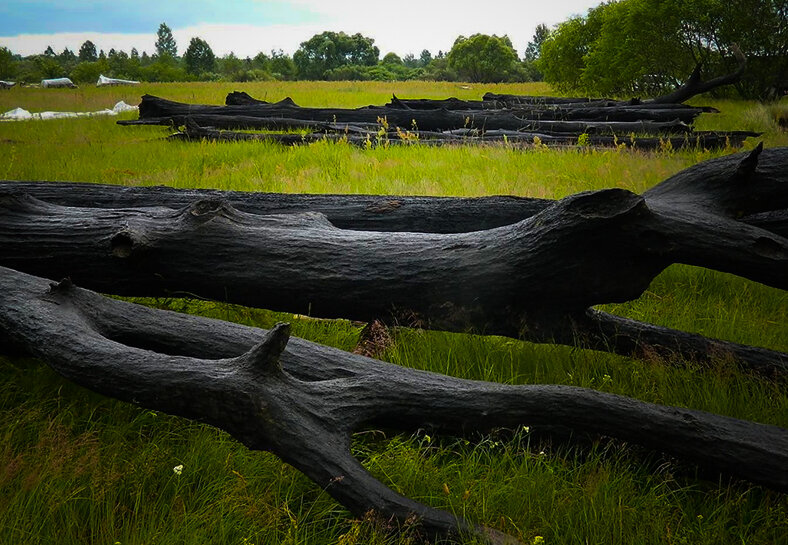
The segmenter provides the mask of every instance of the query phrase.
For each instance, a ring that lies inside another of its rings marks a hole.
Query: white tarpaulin
[[[57,78],[53,79],[46,79],[42,80],[40,84],[42,88],[61,88],[63,87],[74,88],[77,86],[68,78]]]
[[[6,81],[0,80],[0,89],[9,89],[17,84],[15,83],[17,82]]]
[[[111,109],[88,112],[68,112],[46,111],[38,113],[32,113],[20,107],[0,115],[0,121],[44,120],[108,115],[113,116],[123,112],[137,110],[137,106],[128,105],[124,101],[120,101]]]
[[[127,80],[110,78],[100,75],[98,80],[96,84],[97,87],[106,86],[129,85],[137,85],[141,82],[133,80]]]

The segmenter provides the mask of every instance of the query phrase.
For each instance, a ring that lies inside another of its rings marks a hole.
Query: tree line
[[[534,66],[534,59],[521,59],[509,38],[479,34],[458,37],[450,51],[433,54],[425,48],[418,57],[411,54],[401,57],[395,53],[388,53],[381,58],[379,49],[371,38],[358,34],[349,35],[343,32],[323,32],[302,43],[292,56],[281,51],[261,52],[253,57],[240,58],[231,53],[222,57],[216,56],[208,42],[200,37],[193,37],[181,56],[170,27],[163,22],[158,29],[154,53],[110,50],[106,53],[89,40],[83,43],[76,53],[67,48],[58,54],[50,46],[41,54],[24,57],[13,54],[8,48],[0,48],[0,79],[33,83],[47,78],[68,77],[78,83],[94,83],[100,74],[111,77],[155,82],[192,81],[333,80],[405,80],[416,79],[483,82],[524,81],[538,80],[541,76]]]
[[[521,59],[509,37],[480,34],[458,37],[449,52],[423,50],[418,56],[389,53],[382,56],[373,39],[359,34],[325,31],[302,43],[292,56],[281,51],[261,52],[253,57],[239,58],[232,53],[217,58],[208,42],[198,37],[192,38],[181,57],[171,30],[164,22],[159,26],[154,54],[110,50],[106,55],[87,40],[76,54],[67,48],[58,54],[49,47],[43,54],[22,57],[0,47],[0,78],[32,83],[45,78],[68,76],[78,83],[94,83],[100,74],[118,78],[157,81],[353,80],[403,80],[416,79],[491,83],[502,82],[546,81],[561,91],[595,96],[642,97],[660,95],[678,86],[700,64],[703,80],[731,72],[737,64],[733,51],[735,43],[747,58],[747,70],[734,89],[743,98],[776,99],[788,93],[788,0],[619,0],[600,4],[583,16],[573,17],[551,29],[539,24]]]

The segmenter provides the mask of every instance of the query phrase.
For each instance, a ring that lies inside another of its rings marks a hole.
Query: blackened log
[[[354,133],[377,132],[381,129],[381,123],[339,123],[276,117],[233,116],[212,114],[196,114],[187,116],[178,116],[132,120],[121,120],[116,123],[123,126],[137,125],[152,125],[175,126],[185,125],[188,119],[201,127],[210,127],[220,129],[266,129],[275,130],[308,129],[332,132],[350,132]],[[660,122],[646,121],[632,121],[626,122],[600,121],[523,120],[512,123],[521,131],[545,133],[569,133],[575,136],[582,134],[614,134],[623,135],[638,134],[681,134],[690,133],[691,129],[687,124],[677,120]],[[746,132],[747,136],[757,136],[761,133]],[[455,131],[479,130],[462,128]]]
[[[266,215],[317,212],[325,215],[334,226],[344,229],[371,231],[391,231],[453,233],[485,230],[518,222],[543,210],[555,202],[549,199],[508,196],[493,196],[473,198],[334,194],[301,194],[242,192],[196,189],[179,189],[162,186],[144,187],[65,182],[0,181],[0,192],[8,194],[26,194],[43,201],[70,207],[125,208],[161,206],[176,209],[186,207],[199,200],[224,200],[242,212]]]
[[[377,123],[336,123],[281,117],[230,116],[211,114],[195,114],[195,115],[140,119],[136,120],[120,120],[116,123],[123,126],[142,125],[155,125],[179,127],[191,122],[201,127],[209,127],[221,129],[265,129],[277,131],[290,130],[317,130],[330,132],[362,134],[375,133],[380,129],[381,125]]]
[[[699,108],[686,107],[665,109],[603,107],[541,109],[537,108],[523,109],[478,111],[422,110],[406,110],[382,107],[368,107],[352,109],[332,108],[303,108],[261,104],[229,106],[219,106],[184,104],[144,94],[140,107],[139,119],[164,118],[180,118],[191,115],[220,115],[269,118],[278,117],[333,123],[379,123],[384,120],[387,125],[409,129],[437,131],[468,127],[517,130],[522,128],[526,119],[606,121],[654,121],[669,122],[677,120],[690,124],[703,110]]]
[[[738,82],[747,67],[746,58],[735,43],[731,48],[738,64],[737,68],[734,72],[706,81],[702,81],[701,76],[702,64],[698,64],[685,84],[668,95],[661,96],[645,102],[646,103],[661,104],[673,104],[682,103],[694,96],[710,91],[719,87],[732,84]]]
[[[61,205],[77,207],[122,208],[161,206],[171,208],[183,208],[198,200],[225,200],[240,211],[255,214],[278,214],[316,212],[323,213],[334,226],[344,229],[371,231],[396,231],[438,233],[456,233],[485,230],[519,222],[543,210],[555,202],[550,199],[545,199],[502,195],[468,198],[450,197],[346,194],[297,194],[225,191],[207,189],[184,189],[161,186],[126,186],[76,182],[18,181],[0,180],[0,192],[6,193],[27,194],[39,200]],[[739,221],[788,238],[788,208],[769,211],[743,215]]]
[[[650,137],[637,137],[633,135],[613,136],[593,134],[553,133],[523,131],[460,129],[442,132],[426,131],[408,131],[404,133],[390,133],[380,134],[369,132],[364,133],[362,129],[340,133],[283,134],[279,133],[255,133],[217,130],[213,128],[199,126],[187,118],[183,131],[170,135],[173,139],[199,141],[205,140],[231,142],[271,142],[291,146],[325,141],[342,142],[364,147],[399,145],[425,145],[429,146],[499,144],[532,146],[537,145],[565,147],[581,146],[594,147],[619,147],[637,149],[643,151],[688,149],[716,149],[733,147],[740,148],[747,137],[759,134],[746,131],[732,132],[696,132],[682,136]]]
[[[0,218],[0,263],[38,275],[67,276],[96,289],[127,295],[169,295],[182,292],[249,305],[326,317],[341,317],[370,321],[393,316],[402,323],[418,322],[427,327],[458,331],[473,329],[493,334],[539,339],[566,334],[591,305],[636,299],[663,268],[676,261],[729,272],[784,289],[788,286],[788,239],[734,219],[738,213],[756,213],[787,204],[785,176],[788,149],[766,150],[761,158],[755,152],[705,162],[663,183],[665,188],[642,197],[620,189],[579,194],[557,202],[522,222],[490,230],[458,234],[378,233],[338,229],[319,214],[264,216],[241,213],[225,201],[200,201],[183,209],[106,209],[62,207],[18,196],[5,197]],[[733,354],[750,368],[786,368],[785,355],[763,350],[759,362],[747,362],[750,350]],[[730,210],[736,192],[741,193],[739,206]],[[194,275],[193,270],[211,270],[209,276]],[[684,353],[695,354],[695,343]],[[667,338],[662,345],[677,344]]]
[[[0,267],[0,335],[44,361],[63,376],[97,392],[147,408],[194,419],[223,429],[250,449],[270,451],[306,475],[358,517],[370,511],[403,522],[414,517],[430,535],[474,534],[491,543],[516,543],[513,538],[414,501],[395,492],[369,474],[349,451],[351,433],[370,427],[407,431],[427,429],[440,433],[466,435],[501,428],[562,426],[582,435],[601,435],[639,444],[780,491],[788,490],[788,430],[684,408],[667,407],[582,388],[547,385],[511,386],[459,379],[397,366],[289,337],[289,327],[283,323],[267,331],[205,318],[140,307],[75,287],[68,279],[57,284]]]
[[[263,100],[255,99],[245,92],[233,91],[226,96],[225,103],[227,105],[263,104],[271,104],[281,106],[298,107],[298,106],[291,97],[287,97],[275,103],[271,103]]]

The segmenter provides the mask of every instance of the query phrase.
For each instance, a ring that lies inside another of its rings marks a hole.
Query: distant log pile
[[[416,143],[428,145],[500,143],[533,146],[631,147],[644,150],[665,149],[739,147],[747,137],[761,135],[751,131],[694,131],[691,125],[700,113],[716,113],[715,108],[688,106],[681,102],[699,93],[736,80],[740,71],[708,82],[700,81],[697,69],[685,85],[668,95],[647,101],[636,99],[621,101],[609,99],[507,95],[486,93],[481,100],[439,99],[401,99],[395,96],[386,105],[355,108],[311,108],[298,106],[290,97],[274,103],[256,99],[243,91],[227,94],[225,106],[185,104],[149,95],[142,96],[139,120],[119,121],[123,125],[161,125],[182,128],[173,136],[184,140],[261,141],[293,145],[322,141],[342,141],[361,146],[399,145]]]

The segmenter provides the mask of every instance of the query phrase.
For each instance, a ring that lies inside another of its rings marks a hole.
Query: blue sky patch
[[[137,0],[133,2],[118,0],[92,0],[67,2],[48,0],[4,0],[0,6],[0,36],[12,36],[22,34],[45,34],[65,32],[138,33],[155,33],[162,21],[174,29],[205,23],[218,24],[246,24],[266,26],[276,24],[296,24],[320,22],[319,16],[305,8],[295,6],[285,1],[239,0]]]

